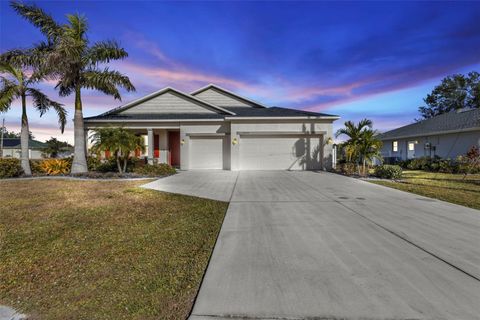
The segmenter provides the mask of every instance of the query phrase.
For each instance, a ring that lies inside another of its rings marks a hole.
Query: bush
[[[419,157],[421,158],[412,159],[405,162],[407,168],[413,170],[430,170],[432,160],[426,157]]]
[[[355,163],[341,163],[339,167],[341,173],[347,175],[353,175],[358,173],[358,169]]]
[[[402,176],[402,169],[400,166],[396,165],[380,165],[382,166],[377,166],[375,169],[375,176],[385,179],[400,179]]]
[[[41,167],[41,165],[44,160],[40,160],[34,159],[36,160],[30,160],[30,163],[31,171],[33,175],[44,174],[44,172]]]
[[[0,158],[0,178],[12,178],[21,176],[23,173],[23,169],[22,169],[20,160],[15,158]]]
[[[93,156],[87,156],[87,165],[88,171],[97,171],[98,166],[102,165],[101,164],[101,161],[99,157]]]
[[[133,172],[141,175],[154,177],[159,176],[163,176],[175,174],[176,172],[175,168],[167,164],[161,163],[163,164],[159,164],[151,165],[147,164],[143,166],[135,168]]]
[[[93,169],[94,171],[103,172],[118,172],[118,168],[117,163],[115,158],[111,157],[111,158],[101,161],[99,161],[100,163],[96,165],[95,169]],[[136,165],[139,160],[135,158],[130,158],[127,163],[127,172],[132,172],[136,166]],[[91,160],[92,164],[95,161]],[[123,166],[123,161],[122,164]]]
[[[72,160],[70,159],[46,159],[41,162],[40,167],[42,171],[48,175],[64,175],[69,174],[70,170],[71,170]]]

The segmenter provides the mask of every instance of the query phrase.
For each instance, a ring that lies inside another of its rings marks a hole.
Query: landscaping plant
[[[400,166],[396,165],[382,165],[375,167],[375,176],[379,178],[386,179],[397,180],[402,178],[402,169]]]
[[[22,111],[21,120],[21,164],[25,175],[31,175],[31,170],[29,160],[29,126],[27,112],[27,97],[31,98],[35,109],[43,116],[52,107],[57,113],[61,131],[63,133],[66,122],[67,113],[61,104],[51,100],[38,89],[32,86],[43,78],[40,74],[35,72],[28,77],[29,66],[18,62],[20,60],[12,60],[8,52],[0,56],[0,75],[0,89],[0,112],[5,112],[9,110],[14,100],[20,99]],[[16,51],[17,58],[22,54],[25,60],[30,53],[26,52]],[[5,62],[9,60],[16,61],[15,63],[11,62]]]
[[[46,159],[41,162],[40,167],[42,171],[48,175],[65,175],[70,173],[71,167],[72,162],[71,159]]]
[[[377,131],[371,129],[372,127],[372,121],[367,119],[362,119],[357,125],[351,121],[345,122],[345,128],[339,129],[336,133],[336,137],[342,135],[346,135],[349,139],[342,144],[341,148],[345,155],[345,160],[347,164],[353,164],[354,167],[360,168],[361,163],[362,170],[361,175],[367,175],[367,165],[371,165],[374,159],[381,159],[380,151],[382,146],[381,140],[377,138]],[[348,165],[348,169],[352,168]]]
[[[136,150],[145,151],[145,143],[143,137],[135,135],[134,133],[126,129],[118,127],[111,127],[107,128],[102,128],[95,130],[92,139],[93,144],[92,148],[92,152],[99,154],[107,149],[113,154],[117,167],[119,173],[125,173],[127,169],[127,165],[133,154]]]
[[[90,44],[87,36],[88,26],[86,18],[79,14],[67,15],[68,24],[60,24],[40,8],[34,5],[28,5],[14,0],[11,5],[17,13],[34,25],[45,36],[47,41],[43,43],[43,61],[42,65],[44,72],[50,76],[52,80],[58,81],[56,87],[59,91],[60,96],[65,97],[73,94],[75,98],[74,129],[74,158],[72,166],[72,173],[81,173],[87,171],[86,148],[86,143],[83,119],[83,108],[81,93],[83,89],[94,89],[121,101],[121,97],[118,88],[122,88],[128,91],[134,91],[135,89],[128,77],[118,72],[105,67],[101,70],[100,65],[107,65],[110,61],[123,59],[128,56],[127,52],[114,41],[102,41]]]
[[[19,159],[13,158],[0,158],[0,178],[12,178],[21,176],[24,173]]]

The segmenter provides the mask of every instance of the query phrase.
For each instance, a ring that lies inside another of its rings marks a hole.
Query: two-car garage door
[[[240,170],[317,170],[322,169],[322,135],[313,135],[291,134],[287,135],[263,134],[258,135],[252,134],[241,136],[238,144],[231,147],[239,148],[238,159],[238,166]],[[189,169],[229,169],[230,141],[229,136],[190,136],[189,159]]]
[[[316,170],[322,168],[322,135],[317,135],[246,135],[241,137],[239,145],[240,149],[240,155],[239,162],[240,170]]]

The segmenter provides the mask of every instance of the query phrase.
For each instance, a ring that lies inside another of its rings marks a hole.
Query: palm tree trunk
[[[126,172],[128,161],[128,157],[125,157],[124,160],[123,169],[123,173],[127,173]]]
[[[78,86],[75,93],[75,103],[74,126],[74,155],[71,172],[72,174],[88,172],[86,157],[86,143],[84,125],[82,109],[82,105],[80,88]]]
[[[27,113],[26,108],[26,98],[25,94],[22,94],[22,109],[21,132],[21,165],[25,175],[30,176],[32,175],[29,160],[29,129]]]
[[[366,176],[366,160],[364,156],[363,161],[363,175]]]
[[[122,166],[120,160],[120,156],[118,152],[116,155],[116,161],[118,170],[121,175],[122,173]]]

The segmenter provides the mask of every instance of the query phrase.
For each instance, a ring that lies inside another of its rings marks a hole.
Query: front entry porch
[[[135,133],[139,135],[143,135],[145,139],[146,149],[145,153],[140,154],[140,157],[146,158],[149,164],[160,163],[165,163],[175,167],[180,167],[180,131],[172,129],[146,129],[144,130],[135,130]]]

